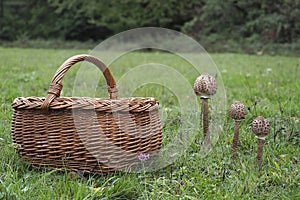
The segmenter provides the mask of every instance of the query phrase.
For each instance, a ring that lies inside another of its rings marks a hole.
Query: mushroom
[[[258,140],[257,160],[259,167],[261,167],[262,163],[263,150],[265,137],[269,134],[270,130],[270,124],[268,120],[261,116],[258,117],[253,120],[252,125],[252,130]]]
[[[239,138],[239,132],[241,119],[242,121],[245,117],[247,112],[245,107],[241,102],[237,101],[236,101],[231,105],[230,110],[230,117],[235,121],[234,136],[232,146],[232,157],[235,158],[237,154],[237,150]]]
[[[207,141],[207,144],[210,144],[209,128],[208,115],[208,100],[210,97],[211,96],[215,94],[217,90],[217,84],[215,78],[207,73],[204,73],[197,78],[194,83],[194,91],[196,95],[200,96],[201,101],[202,100],[203,120],[204,142],[205,141]]]

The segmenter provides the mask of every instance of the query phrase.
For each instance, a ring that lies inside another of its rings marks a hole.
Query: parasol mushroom
[[[217,84],[215,78],[207,73],[204,73],[197,78],[194,83],[194,91],[196,95],[200,96],[201,101],[202,100],[203,120],[204,142],[205,141],[207,141],[207,144],[210,144],[209,126],[208,117],[208,100],[210,97],[211,96],[215,94],[217,90]]]
[[[261,167],[262,163],[263,149],[265,137],[269,134],[270,130],[270,124],[268,120],[261,116],[258,117],[253,120],[252,125],[252,130],[253,132],[256,136],[258,140],[257,160],[259,167]]]
[[[237,154],[237,148],[239,139],[239,135],[240,123],[245,117],[247,112],[245,107],[241,102],[237,101],[236,101],[231,105],[230,110],[230,117],[235,121],[234,136],[232,146],[232,157],[235,158]]]

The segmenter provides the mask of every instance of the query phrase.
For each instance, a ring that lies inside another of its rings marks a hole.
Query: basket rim
[[[56,97],[50,105],[49,110],[70,110],[74,109],[93,110],[107,112],[116,112],[120,111],[141,112],[157,110],[159,109],[159,104],[158,100],[152,97],[128,97],[116,99],[104,98],[79,97],[78,97]],[[12,104],[12,108],[16,110],[42,110],[42,106],[45,100],[45,97],[17,97]]]

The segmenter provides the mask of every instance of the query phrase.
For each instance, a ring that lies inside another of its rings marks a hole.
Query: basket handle
[[[41,109],[46,110],[48,109],[52,101],[57,97],[59,97],[63,86],[62,84],[62,80],[64,76],[71,66],[81,61],[87,61],[96,65],[102,72],[105,78],[106,79],[108,92],[110,96],[110,99],[117,99],[118,97],[118,91],[116,85],[116,83],[112,75],[109,70],[104,63],[95,57],[86,54],[82,54],[80,55],[76,55],[66,60],[59,68],[52,79],[48,92],[48,94],[43,103],[41,107]]]

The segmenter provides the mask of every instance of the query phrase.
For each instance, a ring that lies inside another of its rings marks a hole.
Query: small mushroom
[[[239,138],[239,132],[241,119],[242,121],[245,117],[247,112],[245,107],[241,102],[237,101],[236,101],[231,105],[230,110],[230,117],[235,121],[234,136],[232,146],[232,157],[235,158],[237,154],[237,150]]]
[[[257,161],[260,168],[262,164],[262,162],[263,150],[265,137],[269,134],[270,130],[270,124],[268,120],[261,116],[258,117],[253,120],[252,125],[252,130],[254,134],[255,134],[258,139],[258,144],[257,157]]]
[[[215,78],[207,73],[204,73],[197,78],[194,83],[194,91],[196,95],[200,96],[201,101],[202,100],[203,118],[203,122],[204,140],[208,143],[206,144],[210,144],[209,128],[208,115],[208,100],[210,97],[211,96],[215,94],[217,90],[217,84]]]

